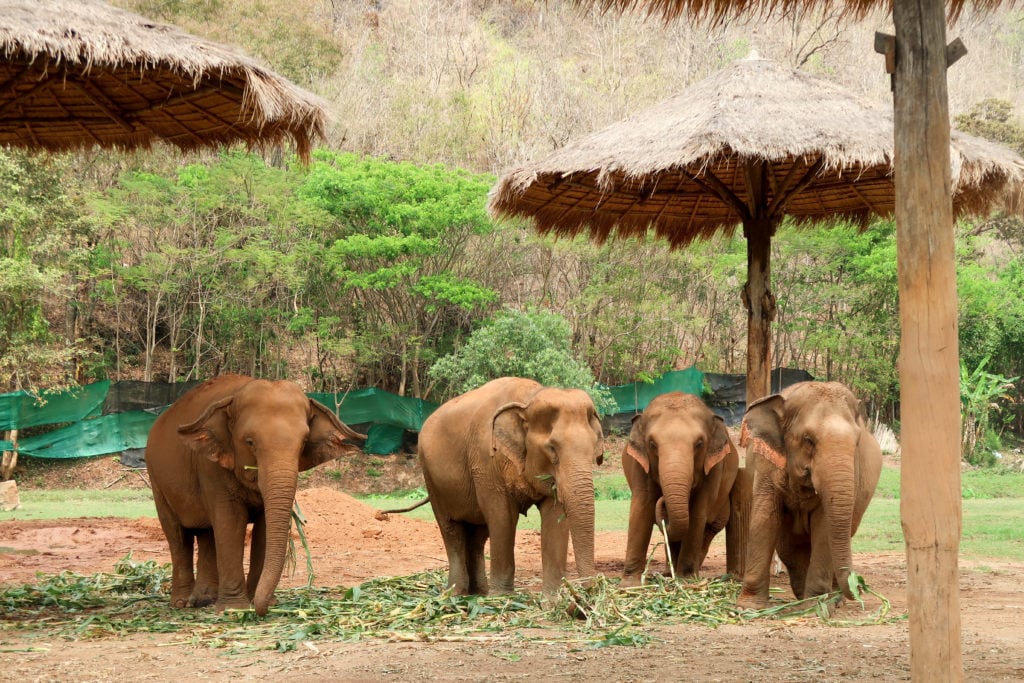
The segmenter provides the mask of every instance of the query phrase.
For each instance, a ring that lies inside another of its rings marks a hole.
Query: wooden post
[[[4,435],[4,440],[13,442],[14,446],[11,451],[4,451],[2,455],[2,461],[0,461],[0,481],[5,481],[11,479],[18,460],[17,442],[18,436],[18,430],[11,430]]]
[[[948,99],[946,76],[945,9],[942,0],[895,0],[893,15],[896,32],[894,93],[896,216],[901,336],[900,367],[902,433],[901,519],[906,542],[912,679],[916,681],[962,681],[958,576],[958,546],[961,532],[960,419],[957,301],[951,190]]]
[[[743,300],[748,312],[747,365],[746,396],[747,406],[770,393],[771,351],[771,324],[775,317],[776,310],[774,296],[771,291],[770,246],[774,226],[772,221],[755,219],[744,225],[744,232],[747,240],[748,260],[747,282],[743,291]]]

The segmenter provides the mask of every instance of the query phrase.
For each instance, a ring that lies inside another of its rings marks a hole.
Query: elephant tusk
[[[243,465],[243,470],[259,470],[258,466],[247,465]]]

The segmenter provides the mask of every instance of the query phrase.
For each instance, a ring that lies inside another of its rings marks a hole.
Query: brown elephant
[[[150,431],[146,451],[146,462],[158,515],[172,558],[171,604],[175,607],[197,607],[215,603],[218,608],[246,608],[253,602],[257,615],[265,615],[281,575],[285,559],[298,472],[360,449],[346,439],[366,439],[342,423],[331,410],[308,398],[294,382],[261,380],[239,375],[221,375],[193,388],[158,417]],[[242,570],[247,523],[253,523],[248,579]],[[198,542],[197,573],[193,574],[193,541]]]
[[[745,607],[765,607],[769,599],[769,569],[774,550],[787,568],[793,593],[798,599],[824,594],[839,586],[847,597],[853,597],[847,581],[852,567],[851,541],[876,487],[882,465],[881,449],[868,427],[863,405],[846,386],[837,382],[801,382],[749,405],[743,420],[740,444],[748,447],[747,466],[755,468],[750,531],[743,588],[737,603]]]
[[[622,458],[622,465],[631,493],[625,565],[621,586],[632,586],[641,583],[653,526],[662,515],[666,521],[670,555],[677,577],[697,576],[713,537],[727,525],[731,514],[730,496],[739,466],[738,453],[723,422],[698,397],[680,392],[658,395],[634,421]]]
[[[458,594],[498,594],[512,591],[515,571],[514,545],[518,518],[535,505],[541,514],[542,588],[548,594],[556,591],[566,573],[567,542],[571,535],[579,576],[594,575],[594,503],[593,466],[602,462],[603,434],[594,404],[583,390],[545,387],[532,380],[508,377],[497,379],[446,402],[425,421],[420,433],[418,451],[428,494],[449,559],[449,584]],[[490,584],[484,565],[484,544],[490,537]]]

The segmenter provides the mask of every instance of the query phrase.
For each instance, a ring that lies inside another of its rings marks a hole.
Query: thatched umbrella
[[[596,241],[654,233],[676,248],[721,232],[732,233],[740,224],[748,241],[748,280],[742,295],[748,310],[748,403],[769,393],[770,324],[776,310],[770,287],[770,241],[785,215],[800,223],[847,218],[865,225],[870,217],[892,215],[896,201],[893,177],[893,120],[890,112],[821,77],[758,58],[740,60],[657,105],[568,144],[547,157],[503,175],[491,193],[490,206],[495,213],[532,217],[539,232],[571,236],[585,231]],[[950,147],[954,162],[953,203],[957,214],[982,212],[1007,197],[1008,188],[1019,192],[1024,179],[1024,160],[1009,149],[957,132]]]
[[[323,137],[326,120],[326,103],[237,51],[96,0],[3,0],[0,4],[0,145],[59,151],[97,146],[133,149],[162,140],[185,150],[244,141],[249,145],[278,144],[291,137],[300,156],[307,159],[314,139]]]

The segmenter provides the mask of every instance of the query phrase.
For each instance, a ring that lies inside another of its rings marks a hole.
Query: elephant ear
[[[646,422],[641,414],[634,416],[633,423],[627,443],[625,447],[625,454],[627,454],[640,464],[645,473],[650,474],[650,461],[647,453],[646,440]]]
[[[590,425],[597,437],[594,458],[597,465],[599,466],[603,464],[604,445],[603,432],[600,420],[594,412],[590,419]]]
[[[199,455],[219,464],[226,469],[233,470],[235,462],[234,454],[230,446],[229,408],[235,396],[228,396],[210,404],[199,418],[191,423],[179,426],[177,431],[188,449],[194,454]]]
[[[340,420],[333,411],[317,401],[310,399],[310,431],[299,459],[298,470],[304,471],[333,459],[359,452],[367,437],[354,431]]]
[[[712,423],[712,433],[708,442],[704,464],[704,471],[705,475],[709,474],[713,467],[722,462],[734,447],[729,436],[724,420],[720,416],[714,415]]]
[[[526,449],[526,423],[525,410],[528,404],[517,402],[513,402],[501,406],[495,413],[492,419],[492,456],[499,458],[503,467],[506,462],[513,467],[517,475],[522,476],[525,469]]]
[[[785,469],[786,460],[782,422],[785,399],[779,394],[774,394],[752,403],[748,408],[743,419],[741,430],[740,445],[759,455],[779,469]]]

